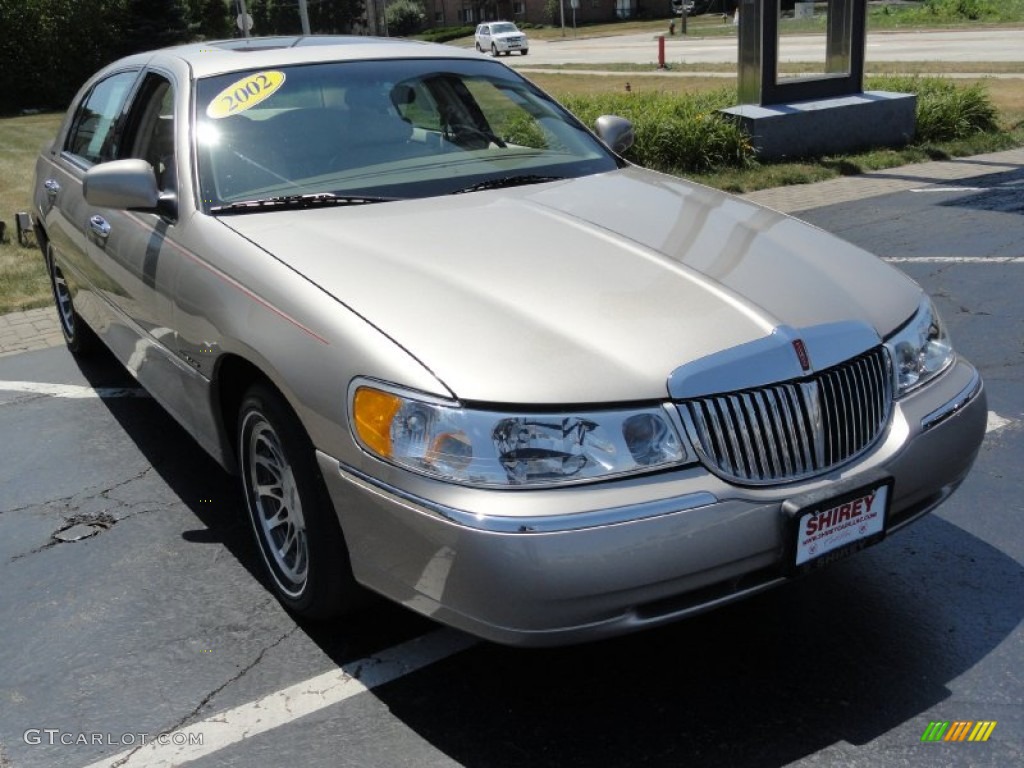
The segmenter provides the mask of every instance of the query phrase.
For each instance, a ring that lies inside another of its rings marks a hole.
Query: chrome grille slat
[[[744,411],[747,415],[749,428],[752,435],[752,441],[757,452],[756,457],[760,473],[769,477],[773,476],[764,442],[764,428],[761,422],[759,409],[754,405],[752,393],[744,393],[739,396],[743,404]]]
[[[776,431],[776,442],[781,460],[782,470],[778,477],[788,477],[794,475],[794,468],[788,450],[788,442],[785,422],[778,406],[777,392],[772,388],[761,392],[769,403],[771,409],[769,414],[772,419],[773,425]]]
[[[750,390],[723,393],[684,401],[678,407],[702,461],[720,476],[745,484],[763,484],[792,481],[822,473],[849,461],[869,448],[879,438],[890,417],[892,398],[892,373],[887,351],[881,345],[849,361],[807,377]]]
[[[810,452],[808,448],[808,436],[800,401],[801,390],[796,387],[787,387],[783,391],[788,403],[796,429],[794,436],[798,470],[802,475],[811,471],[810,460]]]
[[[729,398],[729,403],[734,422],[738,425],[741,444],[742,457],[748,474],[753,475],[759,474],[754,455],[754,451],[749,432],[746,414],[739,397],[733,396]]]
[[[778,477],[781,473],[780,458],[778,450],[779,443],[776,438],[777,427],[771,417],[769,402],[766,393],[762,391],[753,393],[751,396],[754,401],[754,406],[760,415],[761,427],[763,434],[763,446],[765,453],[765,460],[772,478]]]
[[[739,444],[739,439],[738,430],[734,420],[732,412],[727,399],[723,399],[718,403],[720,408],[720,413],[728,428],[726,436],[728,439],[731,450],[730,458],[734,467],[734,471],[739,475],[743,474],[745,470],[743,466],[742,454],[742,450]]]

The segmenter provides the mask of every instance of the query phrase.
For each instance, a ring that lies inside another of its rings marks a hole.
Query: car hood
[[[900,273],[869,254],[803,222],[710,189],[639,169],[632,168],[599,175],[520,188],[373,205],[221,217],[222,222],[280,259],[372,323],[423,362],[460,399],[479,402],[548,404],[625,402],[665,398],[668,375],[682,365],[720,351],[768,337],[781,325],[799,329],[845,320],[861,321],[883,337],[909,318],[918,305],[921,290]]]

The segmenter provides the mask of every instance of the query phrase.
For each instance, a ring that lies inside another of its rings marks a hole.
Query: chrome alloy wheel
[[[281,440],[272,425],[257,411],[249,411],[242,426],[247,499],[262,553],[277,585],[284,594],[297,599],[306,587],[309,565],[309,548],[301,501],[293,470],[282,447]]]

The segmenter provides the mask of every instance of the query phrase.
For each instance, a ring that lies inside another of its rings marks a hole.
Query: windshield
[[[512,71],[491,61],[435,59],[343,62],[255,70],[204,79],[197,83],[196,126],[198,173],[205,210],[220,210],[239,202],[307,196],[402,199],[497,187],[489,183],[513,177],[549,180],[593,174],[617,168],[618,160],[558,104]]]
[[[513,23],[500,23],[491,25],[491,30],[492,34],[509,33],[517,33],[519,30]]]

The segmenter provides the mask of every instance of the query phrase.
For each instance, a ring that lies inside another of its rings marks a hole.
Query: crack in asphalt
[[[240,680],[260,664],[267,653],[275,648],[300,630],[297,624],[278,638],[261,649],[254,659],[226,681],[211,691],[187,714],[163,732],[168,734],[176,732],[198,716],[199,712],[217,695],[231,685]],[[139,750],[143,749],[145,745],[139,745],[122,758],[112,763],[110,768],[118,768],[128,763]]]
[[[142,479],[155,468],[150,466],[136,474],[102,490],[81,491],[72,495],[8,510],[0,510],[0,514],[40,509],[45,510],[62,506],[61,515],[63,522],[51,535],[51,539],[44,544],[29,551],[16,554],[9,558],[8,563],[45,551],[65,542],[56,539],[56,534],[78,523],[89,524],[97,524],[108,529],[119,522],[162,509],[166,510],[172,506],[166,502],[154,501],[127,502],[111,497],[110,493]],[[117,515],[105,510],[97,512],[82,512],[81,507],[95,500],[117,502],[129,511]]]
[[[20,397],[15,397],[11,399],[0,402],[0,408],[28,403],[47,398],[52,396],[45,394],[30,394]],[[4,765],[0,762],[0,768]]]
[[[114,491],[140,479],[154,470],[154,466],[148,466],[143,470],[130,477],[101,490],[87,489],[65,496],[4,510],[0,509],[0,514],[24,511],[64,504],[73,512],[89,501],[99,498],[107,500],[116,500],[110,498],[109,494]]]

